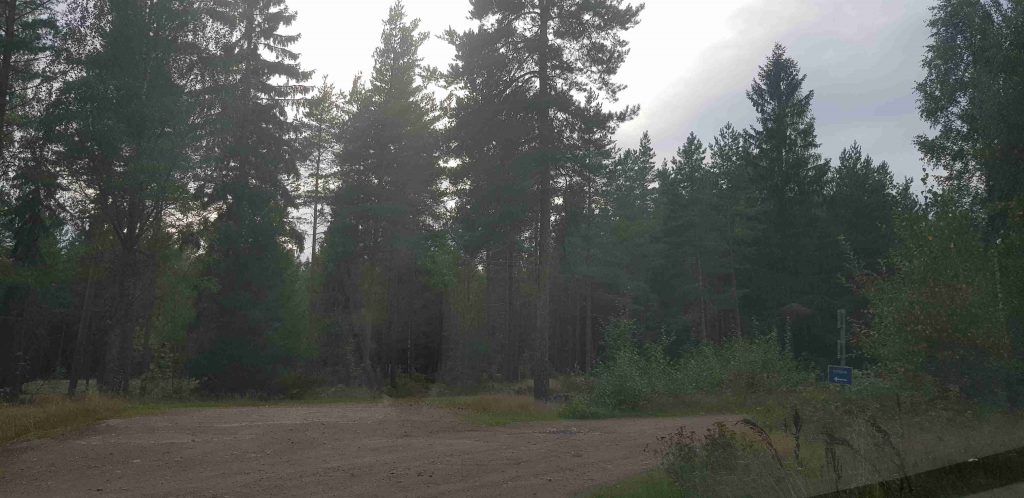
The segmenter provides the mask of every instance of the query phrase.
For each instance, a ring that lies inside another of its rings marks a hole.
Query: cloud
[[[808,76],[807,87],[816,91],[815,110],[823,153],[832,158],[856,139],[877,159],[890,161],[899,176],[920,174],[920,159],[912,143],[913,137],[928,130],[917,116],[913,86],[923,75],[920,62],[929,33],[925,26],[930,0],[647,0],[641,24],[627,35],[632,51],[617,80],[630,86],[621,96],[620,104],[641,104],[641,115],[623,127],[618,136],[622,146],[635,146],[643,130],[650,130],[660,156],[669,157],[692,130],[708,141],[727,120],[742,128],[750,124],[754,116],[745,96],[758,65],[762,63],[776,41],[783,43]],[[358,71],[368,72],[390,0],[290,0],[289,5],[300,14],[294,29],[304,35],[296,49],[303,54],[304,65],[332,78],[344,89]],[[405,0],[408,15],[422,19],[422,28],[438,35],[448,27],[467,28],[468,0]],[[450,47],[435,38],[423,48],[426,63],[445,68],[453,54]]]
[[[739,127],[750,125],[754,114],[744,95],[755,74],[776,41],[783,43],[808,76],[806,87],[816,92],[814,110],[824,154],[832,157],[855,140],[879,160],[889,160],[898,176],[919,176],[921,163],[911,140],[927,129],[917,116],[913,85],[923,75],[920,63],[928,35],[926,25],[928,2],[924,0],[866,0],[850,1],[828,0],[760,0],[744,4],[731,13],[726,23],[730,35],[700,51],[698,62],[685,72],[657,71],[653,59],[629,68],[634,78],[642,74],[664,80],[656,91],[649,88],[624,94],[623,101],[640,103],[643,108],[637,120],[624,126],[619,135],[621,143],[634,144],[642,131],[649,128],[659,154],[667,158],[692,130],[708,141],[727,120]]]

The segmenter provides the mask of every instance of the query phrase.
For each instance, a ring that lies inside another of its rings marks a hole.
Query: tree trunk
[[[314,183],[313,217],[312,222],[311,260],[310,258],[311,263],[315,262],[317,249],[319,221],[320,197],[320,179],[322,159],[322,151],[318,150],[315,164]]]
[[[1008,319],[1008,326],[1011,342],[1012,366],[1007,379],[1007,393],[1008,403],[1012,411],[1019,411],[1024,410],[1024,318],[1019,311],[1014,311]]]
[[[699,296],[700,302],[701,332],[701,338],[703,343],[708,343],[707,313],[707,308],[704,281],[704,277],[701,258],[699,253],[696,258],[698,275]]]
[[[76,342],[69,381],[68,396],[73,398],[76,394],[78,381],[83,376],[88,358],[89,341],[88,326],[89,315],[91,308],[92,294],[95,269],[94,266],[90,266],[84,298],[77,331]]]
[[[19,317],[0,315],[0,399],[17,397],[20,390],[20,381],[18,377],[18,353],[20,348],[18,341]],[[6,306],[1,306],[0,313],[3,313]]]
[[[572,361],[574,368],[574,372],[585,369],[580,365],[586,360],[581,355],[583,327],[583,294],[581,291],[580,278],[576,275],[573,279],[572,292],[574,312],[572,346]]]
[[[552,156],[554,152],[554,130],[550,107],[550,78],[548,65],[549,35],[549,26],[551,14],[550,0],[540,0],[539,7],[540,11],[538,69],[538,117],[540,172],[538,190],[540,198],[539,227],[537,239],[538,259],[538,298],[536,316],[535,344],[532,373],[534,398],[540,400],[547,399],[549,395],[550,365],[549,361],[551,272],[550,264],[551,252],[550,243],[551,239],[552,171]]]
[[[108,339],[104,370],[99,383],[102,390],[109,393],[123,395],[128,394],[131,372],[131,364],[132,342],[137,322],[136,309],[137,294],[135,290],[139,273],[139,264],[137,251],[130,246],[124,250],[124,258],[118,278],[114,318]]]
[[[731,273],[732,298],[734,303],[734,333],[736,338],[742,338],[742,327],[740,309],[738,298],[737,279],[735,265],[732,266]]]
[[[594,356],[595,350],[593,342],[593,315],[592,311],[593,297],[593,284],[588,280],[586,294],[586,326],[585,333],[586,363],[585,370],[588,374],[594,366]]]
[[[515,243],[507,240],[503,251],[505,262],[503,269],[505,273],[504,280],[505,287],[503,307],[504,315],[504,321],[502,325],[505,335],[506,380],[512,382],[517,381],[519,377],[519,366],[518,361],[519,341],[513,321],[515,290]]]

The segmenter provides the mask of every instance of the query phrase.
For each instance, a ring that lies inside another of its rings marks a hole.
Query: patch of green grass
[[[682,491],[672,480],[668,474],[661,470],[657,470],[635,476],[606,487],[601,488],[587,495],[590,498],[679,498],[683,497]]]
[[[488,426],[501,426],[519,422],[555,420],[560,419],[558,406],[536,401],[529,396],[519,395],[479,395],[471,396],[432,398],[427,401],[428,405],[459,411],[468,422],[479,425]]]

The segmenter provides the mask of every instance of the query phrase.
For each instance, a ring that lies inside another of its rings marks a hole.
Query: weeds
[[[106,419],[119,417],[129,412],[130,405],[127,401],[94,395],[89,395],[77,400],[71,400],[59,395],[48,395],[35,398],[31,403],[24,404],[0,405],[0,446],[19,441],[43,437],[53,437],[84,428]]]
[[[971,413],[969,404],[920,404],[914,412],[905,412],[902,399],[893,405],[880,403],[878,399],[850,397],[838,392],[833,398],[808,398],[802,406],[776,418],[757,420],[747,418],[735,423],[735,430],[718,424],[701,437],[684,429],[668,440],[661,467],[688,496],[800,496],[841,491],[846,488],[884,482],[886,492],[897,493],[919,492],[915,478],[919,473],[965,461],[970,456],[982,457],[1024,444],[1024,422],[1018,417]],[[785,413],[775,409],[765,413]]]
[[[468,422],[486,426],[500,426],[518,422],[553,420],[560,418],[557,407],[537,401],[528,396],[518,395],[480,395],[474,396],[439,398],[432,398],[427,401],[428,405],[460,411]]]

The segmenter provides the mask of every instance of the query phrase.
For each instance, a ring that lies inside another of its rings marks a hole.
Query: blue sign
[[[850,367],[829,365],[828,368],[828,383],[840,385],[852,385],[853,381],[853,369]]]

